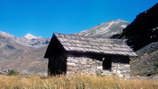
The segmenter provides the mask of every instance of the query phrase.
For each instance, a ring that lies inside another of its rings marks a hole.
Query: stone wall
[[[120,62],[116,63],[112,63],[112,72],[115,76],[116,75],[120,77],[123,77],[130,78],[130,64],[118,63]]]
[[[116,75],[120,77],[129,77],[130,71],[130,66],[129,64],[119,63],[120,62],[116,63],[116,62],[114,63],[113,61],[111,71],[107,70],[103,70],[103,68],[102,61],[94,59],[87,57],[76,57],[72,55],[68,55],[67,60],[67,75],[72,75],[76,73],[84,73],[91,74],[106,75]]]

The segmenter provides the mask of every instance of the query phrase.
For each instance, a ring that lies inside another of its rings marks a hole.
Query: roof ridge
[[[111,39],[99,37],[86,36],[83,36],[75,34],[67,34],[59,33],[55,33],[53,34],[57,37],[60,37],[60,35],[71,36],[79,37],[83,38],[87,38],[100,39],[107,40],[111,40],[124,41],[124,39]]]

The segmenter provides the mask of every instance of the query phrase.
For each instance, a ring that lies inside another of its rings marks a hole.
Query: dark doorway
[[[109,58],[103,58],[103,70],[110,70],[111,72],[112,60]]]
[[[49,60],[48,65],[48,71],[49,69],[48,74],[51,75],[55,75],[66,74],[67,66],[66,59],[67,59],[66,55],[56,55],[52,56]]]

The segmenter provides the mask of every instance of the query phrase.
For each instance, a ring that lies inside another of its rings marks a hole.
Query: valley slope
[[[46,73],[47,69],[47,60],[43,58],[45,51],[50,40],[50,38],[45,38],[29,39],[22,37],[15,37],[9,34],[4,32],[0,32],[0,68],[2,69],[6,69],[6,70],[10,69],[14,69],[18,71],[23,74],[43,73]],[[2,71],[0,71],[0,72],[4,72]]]

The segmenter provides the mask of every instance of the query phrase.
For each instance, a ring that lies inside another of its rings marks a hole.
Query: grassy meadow
[[[4,75],[0,75],[0,89],[158,89],[158,81],[156,80],[146,80],[130,79],[126,79],[120,78],[113,76],[102,76],[88,75],[84,75],[66,76],[46,77],[41,77],[38,75],[22,75],[12,76]]]

